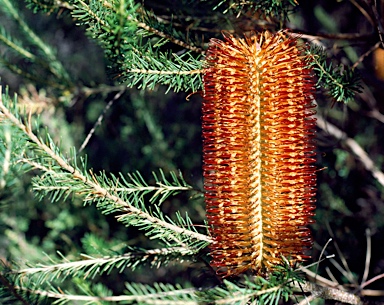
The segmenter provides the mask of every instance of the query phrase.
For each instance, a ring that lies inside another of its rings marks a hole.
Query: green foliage
[[[50,14],[58,11],[61,9],[73,9],[73,8],[69,2],[53,0],[44,0],[40,1],[32,0],[25,0],[26,4],[28,8],[32,10],[36,13],[38,12],[42,12]]]
[[[187,91],[189,90],[196,91],[202,88],[201,76],[202,68],[202,64],[200,60],[192,57],[190,52],[187,52],[180,56],[176,54],[169,54],[161,53],[157,54],[149,48],[144,54],[137,54],[135,51],[130,53],[131,57],[127,61],[131,64],[126,70],[122,72],[123,80],[127,79],[129,82],[129,86],[134,86],[138,85],[138,89],[154,89],[155,85],[158,84],[167,85],[168,89],[172,89],[175,91]],[[146,54],[153,54],[156,56],[150,55]]]
[[[216,8],[222,9],[222,7],[225,7],[224,13],[231,11],[238,15],[247,13],[249,11],[261,11],[263,15],[268,17],[270,16],[279,18],[283,21],[288,17],[288,13],[290,12],[292,8],[298,4],[296,0],[264,0],[260,1],[258,0],[240,1],[226,0],[222,0],[217,6]]]
[[[23,162],[43,171],[44,175],[34,177],[33,182],[34,190],[43,198],[50,196],[52,203],[61,200],[66,200],[71,193],[82,196],[84,203],[96,203],[97,208],[106,214],[115,214],[118,221],[128,225],[138,226],[145,231],[150,238],[159,238],[166,243],[175,242],[179,245],[191,244],[188,246],[199,248],[204,247],[208,239],[199,234],[188,217],[182,218],[180,214],[176,214],[176,221],[164,216],[158,205],[154,205],[152,209],[145,206],[143,196],[150,192],[154,192],[150,201],[155,202],[159,196],[159,203],[163,202],[166,198],[179,192],[192,189],[186,184],[181,175],[170,174],[174,182],[169,182],[160,170],[160,179],[154,174],[158,186],[150,187],[143,179],[139,173],[128,175],[129,181],[121,173],[119,179],[112,174],[110,178],[104,173],[97,175],[87,171],[87,166],[84,159],[80,159],[80,166],[78,166],[76,154],[73,149],[70,157],[65,157],[47,133],[45,141],[36,136],[20,119],[17,112],[13,114],[6,109],[9,105],[9,97],[4,95],[0,107],[7,119],[14,123],[30,140],[28,144],[29,151],[27,157]],[[204,242],[196,244],[195,238],[200,239]],[[47,168],[46,164],[51,164]]]
[[[46,298],[32,292],[28,290],[15,289],[16,283],[15,275],[12,275],[10,272],[4,271],[5,267],[0,267],[1,272],[0,275],[0,296],[1,304],[8,305],[26,305],[24,304],[32,305],[45,304],[45,300]]]
[[[187,103],[185,95],[201,90],[204,70],[204,51],[210,38],[222,38],[220,31],[225,30],[243,35],[261,27],[269,29],[311,27],[311,12],[328,11],[318,23],[334,24],[339,17],[332,19],[330,3],[318,0],[314,9],[304,1],[300,6],[296,0],[231,1],[193,1],[73,0],[27,0],[25,6],[21,1],[0,0],[0,72],[4,84],[12,83],[11,90],[6,87],[0,103],[0,258],[4,263],[0,270],[0,304],[253,304],[274,304],[296,301],[298,287],[305,283],[299,271],[289,266],[278,266],[274,272],[263,277],[243,277],[218,280],[208,267],[210,238],[207,234],[201,178],[200,97],[194,94]],[[383,232],[382,195],[376,188],[379,184],[359,162],[363,159],[346,150],[343,139],[329,141],[333,134],[324,129],[319,142],[319,168],[328,167],[319,173],[318,223],[313,226],[315,239],[314,260],[328,237],[324,230],[326,220],[336,229],[333,237],[341,240],[345,250],[357,241],[346,237],[348,230],[355,239],[367,225],[375,232]],[[372,147],[372,158],[380,169],[383,141],[378,122],[372,123],[372,117],[381,118],[375,107],[366,112],[364,101],[357,93],[361,90],[357,69],[350,68],[356,57],[336,53],[337,44],[323,44],[326,48],[312,47],[308,52],[309,64],[318,76],[318,87],[324,89],[316,98],[320,113],[324,112],[340,127],[351,116],[345,124],[345,136],[370,138],[369,143],[362,141],[365,150]],[[347,254],[354,265],[354,274],[342,264],[331,261],[342,274],[332,276],[342,282],[366,273],[358,267],[364,259],[357,252],[366,252],[360,244]],[[334,101],[346,103],[347,116],[338,109],[329,110],[329,96]],[[372,260],[371,270],[380,270],[382,263],[379,252]],[[306,30],[311,39],[324,28]],[[90,40],[96,42],[101,49],[80,34],[87,32]],[[326,274],[320,265],[318,279]],[[370,103],[378,93],[368,95]],[[12,99],[11,91],[20,94]],[[39,15],[32,15],[26,6]],[[363,289],[363,284],[352,289]]]
[[[21,166],[16,164],[17,160],[19,160],[22,155],[26,143],[22,141],[16,143],[11,140],[11,136],[16,134],[11,132],[12,126],[5,125],[0,136],[0,161],[2,165],[0,171],[0,191],[1,197],[6,198],[11,195],[10,191],[18,182],[16,178],[18,169],[25,170]]]
[[[336,66],[331,62],[328,63],[327,58],[328,57],[327,53],[322,47],[313,46],[306,52],[309,56],[308,61],[309,66],[312,67],[318,77],[317,86],[319,88],[324,88],[333,99],[337,102],[347,103],[354,99],[356,93],[361,92],[360,77],[358,73],[349,67],[341,64]]]
[[[102,45],[106,52],[106,56],[110,59],[115,73],[129,86],[137,86],[142,89],[154,89],[156,84],[167,85],[169,89],[177,91],[198,90],[201,86],[201,62],[198,56],[194,58],[189,51],[180,55],[175,52],[160,52],[161,47],[169,41],[178,43],[184,46],[190,46],[180,40],[182,35],[177,31],[171,30],[156,20],[153,16],[131,0],[113,2],[111,6],[99,1],[92,1],[89,5],[81,0],[77,2],[73,11],[72,15],[79,20],[81,25],[85,25],[93,38],[97,39]],[[143,11],[142,17],[138,15],[138,10]],[[159,33],[160,37],[154,36]],[[197,48],[190,47],[194,50]]]
[[[177,248],[168,248],[149,250],[131,248],[125,249],[123,254],[118,254],[108,249],[101,249],[97,255],[82,254],[78,260],[70,260],[64,257],[59,261],[50,258],[49,264],[37,264],[32,268],[26,268],[18,270],[18,275],[30,278],[38,286],[44,285],[47,282],[62,281],[73,278],[92,279],[99,277],[105,274],[109,274],[115,270],[121,273],[128,269],[134,271],[142,265],[147,264],[151,267],[158,267],[161,265],[165,265],[172,260],[188,259],[192,252],[181,247]]]
[[[62,89],[67,88],[72,86],[72,84],[68,73],[56,56],[56,52],[52,47],[48,45],[26,24],[22,15],[10,0],[0,0],[0,9],[14,21],[22,34],[22,37],[32,46],[36,49],[36,54],[31,53],[15,40],[6,39],[8,35],[2,30],[1,40],[12,50],[20,56],[33,62],[39,60],[39,65],[49,73],[51,79],[47,79],[43,81],[46,85],[60,84],[59,88]],[[5,60],[4,63],[14,72],[19,73],[33,81],[42,81],[39,77],[40,70],[33,71],[32,73],[26,73],[10,62]],[[44,61],[41,60],[45,57]]]
[[[267,305],[272,304],[277,304],[280,299],[287,301],[293,291],[292,284],[298,285],[303,282],[303,278],[298,271],[294,271],[288,266],[282,266],[267,279],[260,277],[245,277],[239,284],[225,279],[220,286],[205,289],[185,288],[178,284],[153,283],[152,285],[136,283],[125,283],[125,295],[115,296],[102,284],[91,284],[87,279],[103,272],[107,272],[116,265],[122,269],[127,266],[116,258],[103,265],[102,260],[108,261],[108,257],[97,259],[85,256],[86,260],[75,262],[69,262],[19,270],[15,277],[15,281],[20,284],[19,279],[23,278],[34,283],[34,287],[40,287],[46,283],[64,279],[70,277],[82,295],[70,294],[57,289],[52,286],[45,291],[34,289],[35,298],[41,302],[44,297],[48,296],[57,300],[56,304],[65,304],[75,300],[96,303],[112,302],[121,304],[244,304],[257,301]]]

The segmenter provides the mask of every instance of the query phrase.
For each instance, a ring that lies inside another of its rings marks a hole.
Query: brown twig
[[[382,278],[384,278],[384,273],[379,275],[378,275],[367,281],[361,284],[361,288],[363,288],[376,281]]]
[[[19,304],[27,305],[31,304],[26,300],[23,297],[15,287],[12,283],[10,283],[6,277],[1,273],[0,274],[0,283],[2,284],[3,288],[4,289],[8,290],[14,297],[16,299],[21,303]]]
[[[362,305],[363,303],[360,297],[349,292],[340,290],[335,288],[328,287],[324,287],[307,281],[308,282],[301,283],[300,285],[296,283],[294,284],[295,288],[299,289],[305,292],[309,292],[312,294],[309,298],[313,299],[318,298],[337,301],[353,305]],[[302,303],[305,304],[306,302]]]
[[[78,152],[78,153],[82,152],[88,143],[95,131],[98,126],[101,125],[104,116],[116,100],[120,98],[123,93],[125,92],[126,88],[123,90],[122,90],[115,94],[115,95],[107,104],[100,115],[99,116],[96,122],[92,128],[89,132],[79,149]]]
[[[350,269],[347,261],[345,257],[338,244],[333,231],[328,221],[325,224],[330,235],[333,239],[333,244],[335,248],[342,263],[343,267],[338,263],[335,259],[331,258],[330,261],[343,276],[348,279],[349,282],[357,286],[359,284],[358,283]]]
[[[355,69],[364,59],[366,57],[376,50],[377,49],[378,49],[381,43],[380,41],[378,42],[366,52],[360,56],[358,60],[353,64],[352,69]]]
[[[362,279],[361,284],[362,285],[366,282],[368,278],[370,265],[371,255],[371,232],[369,228],[366,229],[367,248],[366,253],[365,266],[363,275]]]
[[[382,25],[380,16],[377,9],[377,5],[376,1],[374,1],[375,3],[373,4],[366,0],[363,1],[371,8],[373,16],[374,16],[374,22],[377,29],[378,34],[382,45],[384,48],[384,42],[383,38],[384,32],[383,25]]]
[[[317,126],[326,131],[340,141],[349,148],[354,155],[359,159],[365,168],[367,170],[372,173],[373,177],[377,180],[382,187],[384,187],[384,173],[376,166],[374,162],[358,143],[353,139],[348,137],[346,133],[320,116],[317,115]]]
[[[384,290],[374,290],[368,289],[364,289],[359,292],[361,296],[365,296],[376,297],[384,296]]]
[[[180,46],[186,49],[199,53],[204,54],[205,51],[201,48],[193,46],[185,42],[175,38],[172,36],[156,29],[150,26],[143,22],[141,22],[134,18],[129,16],[128,19],[137,22],[137,26],[162,38],[164,38],[175,44]]]
[[[358,3],[354,0],[350,0],[351,3],[356,6],[356,7],[362,14],[371,24],[373,26],[375,26],[375,23],[373,19],[372,18],[364,8]]]
[[[332,238],[329,238],[327,242],[323,248],[320,254],[319,259],[319,263],[320,263],[323,256],[325,252],[326,248],[328,245],[332,240]],[[317,264],[316,269],[316,276],[318,273],[318,269],[320,264]],[[315,275],[315,279],[316,281],[316,277]]]
[[[291,28],[290,32],[295,34],[299,34],[302,38],[311,39],[319,39],[340,40],[356,40],[363,41],[373,37],[373,34],[348,33],[338,33],[334,34],[328,33],[312,33],[304,30],[292,29]]]

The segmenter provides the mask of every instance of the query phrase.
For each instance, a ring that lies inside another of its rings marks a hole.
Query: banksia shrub
[[[297,39],[282,31],[275,34],[265,32],[245,38],[237,38],[225,33],[225,40],[212,39],[206,54],[206,68],[203,79],[204,83],[203,122],[204,184],[208,219],[213,240],[211,247],[212,264],[222,276],[236,275],[251,269],[255,274],[265,274],[287,259],[292,263],[309,258],[306,253],[312,242],[308,225],[312,220],[316,188],[315,149],[314,141],[315,123],[312,96],[314,86],[310,70],[307,66],[306,57]]]

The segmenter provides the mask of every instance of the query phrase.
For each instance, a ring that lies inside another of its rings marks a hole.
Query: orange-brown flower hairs
[[[314,106],[310,99],[314,89],[311,72],[307,67],[305,54],[297,39],[282,31],[275,34],[263,32],[248,38],[237,38],[225,33],[225,40],[212,39],[206,54],[206,69],[203,77],[204,87],[204,96],[202,120],[203,136],[203,165],[206,208],[213,242],[211,246],[212,264],[222,276],[236,275],[252,269],[256,274],[264,274],[272,270],[274,266],[282,264],[284,257],[292,262],[306,260],[306,252],[312,243],[308,224],[312,222],[315,206],[316,179],[314,134],[315,130]]]

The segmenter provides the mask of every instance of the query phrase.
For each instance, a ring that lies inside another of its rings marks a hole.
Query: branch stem
[[[156,224],[174,232],[192,238],[209,243],[211,242],[211,238],[203,234],[184,229],[170,223],[164,221],[147,213],[146,213],[115,195],[101,186],[91,172],[92,180],[87,177],[77,169],[71,165],[60,156],[50,147],[41,141],[32,131],[30,125],[30,118],[26,124],[23,124],[18,118],[13,115],[3,103],[3,98],[0,86],[0,110],[4,116],[28,136],[30,140],[34,143],[41,149],[65,171],[71,174],[75,180],[79,180],[93,190],[92,194],[96,197],[108,199],[116,205],[122,208],[125,212],[134,214],[141,218],[145,219],[150,222]]]
[[[310,298],[312,299],[319,298],[337,301],[353,305],[362,305],[363,303],[359,296],[353,294],[349,292],[340,290],[335,288],[327,287],[323,287],[313,283],[306,281],[308,282],[301,283],[300,285],[296,283],[294,284],[295,288],[302,290],[305,292],[310,292],[311,294]]]
[[[317,115],[317,126],[326,131],[337,139],[341,141],[341,143],[347,146],[351,151],[361,162],[366,169],[367,170],[372,173],[373,176],[382,187],[384,187],[384,173],[376,166],[374,162],[359,144],[353,139],[348,137],[348,135],[337,127],[329,122],[328,122],[322,117]]]

